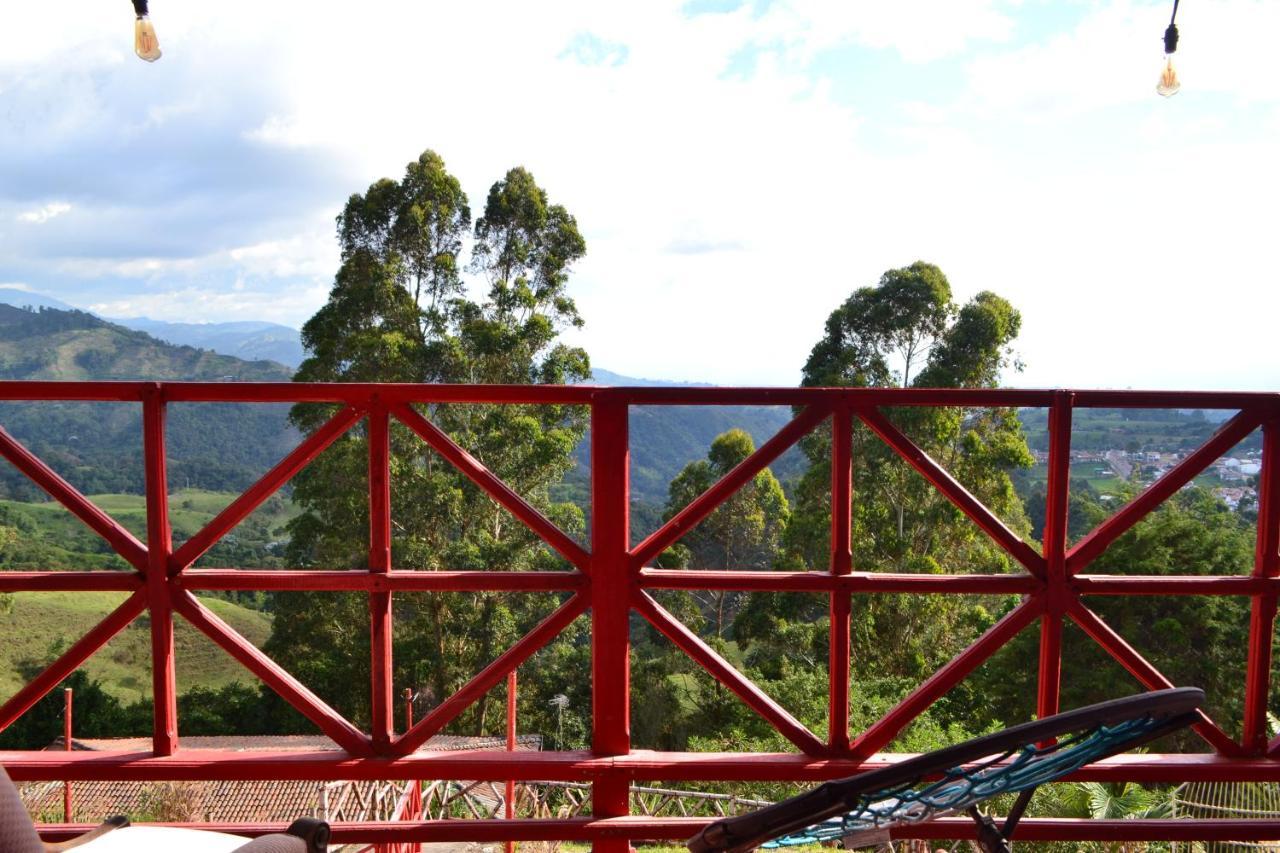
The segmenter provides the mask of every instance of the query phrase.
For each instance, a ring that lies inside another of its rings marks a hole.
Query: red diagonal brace
[[[1078,542],[1067,554],[1068,574],[1078,573],[1113,541],[1132,527],[1143,517],[1189,482],[1214,461],[1244,438],[1258,426],[1263,416],[1259,412],[1246,410],[1239,413],[1224,425],[1204,444],[1177,464],[1162,477]]]
[[[0,707],[0,731],[4,730],[97,651],[144,610],[147,603],[147,593],[145,588],[136,591],[22,689]]]
[[[176,574],[192,564],[221,538],[252,512],[311,461],[340,437],[363,416],[363,412],[353,407],[346,407],[309,436],[283,459],[176,551],[170,561],[169,574]]]
[[[852,747],[855,757],[865,758],[879,751],[896,738],[899,733],[934,702],[955,686],[1043,612],[1043,601],[1034,595],[1016,607],[993,625],[973,643],[931,676],[884,716],[857,738]]]
[[[815,404],[805,409],[750,456],[744,460],[637,546],[632,553],[632,567],[638,569],[650,562],[706,517],[800,439],[814,429],[829,413],[829,407]]]
[[[175,590],[173,598],[174,608],[193,625],[216,643],[316,725],[338,745],[353,755],[372,756],[371,739],[348,721],[309,689],[205,607],[190,592]]]
[[[513,670],[544,646],[587,609],[589,602],[588,596],[578,593],[560,606],[456,692],[433,710],[392,744],[395,754],[406,755],[415,751],[485,693],[504,679]]]
[[[584,572],[589,570],[590,555],[582,547],[539,511],[493,474],[469,453],[458,445],[446,434],[410,407],[402,405],[391,408],[391,414],[412,430],[437,452],[497,502],[508,510],[573,565]]]
[[[146,548],[135,536],[90,501],[86,497],[0,427],[0,454],[53,498],[65,507],[110,544],[113,549],[140,572],[145,572],[147,567]]]
[[[1167,689],[1176,686],[1099,617],[1078,599],[1072,599],[1068,605],[1071,618],[1093,639],[1149,690]],[[1197,711],[1200,722],[1193,724],[1193,729],[1219,753],[1228,756],[1241,756],[1245,754],[1244,749],[1230,737],[1201,709]]]
[[[973,521],[1010,555],[1033,574],[1043,578],[1045,573],[1044,559],[944,469],[876,409],[860,409],[856,412],[866,425],[871,429],[917,471]]]
[[[807,755],[822,756],[829,754],[828,746],[817,738],[809,729],[747,678],[648,595],[641,591],[633,601],[633,608],[715,678],[732,691],[746,704]]]

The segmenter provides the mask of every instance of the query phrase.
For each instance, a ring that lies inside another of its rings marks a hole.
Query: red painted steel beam
[[[1273,414],[1280,413],[1280,394],[1268,392],[1230,392],[1113,390],[1076,390],[1076,408],[1195,408],[1224,410],[1235,409],[1254,409]]]
[[[363,415],[363,411],[347,406],[313,433],[179,548],[170,562],[170,574],[176,574],[192,564],[223,536],[230,531],[311,461],[351,428]]]
[[[1169,689],[1176,686],[1161,673],[1096,614],[1077,600],[1070,604],[1069,615],[1081,628],[1149,690]],[[1242,747],[1231,738],[1201,709],[1196,711],[1201,721],[1193,725],[1194,730],[1217,751],[1223,755],[1234,756],[1242,754]]]
[[[874,409],[859,409],[857,413],[861,420],[909,464],[954,504],[1005,551],[1034,575],[1043,576],[1045,571],[1042,557],[964,487],[905,435],[882,414]]]
[[[0,707],[0,731],[4,730],[43,697],[145,610],[147,602],[146,589],[138,589],[129,597]]]
[[[548,518],[494,475],[469,453],[458,445],[445,433],[408,406],[401,406],[393,409],[394,416],[412,430],[432,448],[499,504],[506,509],[579,570],[587,571],[591,558],[582,547]]]
[[[852,499],[853,477],[852,442],[852,418],[848,406],[835,407],[832,413],[832,436],[830,570],[831,576],[848,576],[852,571]],[[850,595],[834,590],[830,593],[829,616],[829,730],[828,745],[836,753],[846,752],[850,746],[849,724],[850,674],[852,649],[850,620],[851,600]]]
[[[397,844],[523,841],[596,841],[612,839],[681,839],[691,836],[707,823],[707,818],[623,816],[610,818],[508,819],[453,819],[426,821],[393,821],[331,822],[331,841],[336,844],[392,845]],[[182,828],[235,834],[250,838],[285,831],[284,823],[212,823],[135,823],[130,825]],[[49,841],[70,839],[95,827],[85,824],[46,824],[37,826],[41,838]]]
[[[146,548],[134,535],[96,506],[91,501],[0,427],[0,454],[37,485],[111,545],[112,549],[139,571],[145,571],[147,565]]]
[[[891,593],[932,594],[982,594],[1001,595],[1038,593],[1044,588],[1044,582],[1028,574],[973,575],[921,574],[878,572],[852,572],[846,575],[833,575],[828,572],[792,572],[741,570],[670,570],[645,568],[639,574],[639,584],[642,589],[727,589],[753,591],[789,591],[822,593],[837,592],[851,594]]]
[[[829,754],[827,746],[815,736],[798,720],[741,673],[702,640],[646,594],[638,592],[634,604],[635,609],[658,630],[666,636],[692,659],[733,692],[749,707],[774,727],[785,737],[807,754],[817,756]]]
[[[1267,749],[1267,714],[1270,694],[1275,622],[1277,613],[1277,594],[1274,585],[1266,591],[1255,594],[1251,602],[1251,612],[1242,741],[1245,748],[1253,754],[1264,754]],[[1264,424],[1262,465],[1258,494],[1258,515],[1256,535],[1254,577],[1274,581],[1280,572],[1280,494],[1276,493],[1280,485],[1280,420],[1272,419]]]
[[[1050,440],[1043,549],[1042,555],[1046,573],[1045,608],[1041,618],[1037,703],[1037,716],[1042,718],[1059,712],[1063,622],[1071,590],[1067,587],[1066,544],[1067,533],[1072,417],[1072,398],[1069,392],[1056,392],[1048,417]]]
[[[39,591],[122,591],[129,592],[139,589],[144,583],[142,575],[133,571],[84,571],[57,570],[53,571],[10,571],[0,572],[0,592]]]
[[[391,496],[390,473],[389,411],[380,398],[374,396],[368,414],[368,504],[369,528],[368,566],[370,575],[386,575],[391,567]],[[394,732],[393,637],[392,593],[382,590],[371,590],[368,597],[370,624],[371,686],[371,721],[373,749],[380,754],[390,754]]]
[[[588,841],[617,838],[644,840],[683,840],[697,833],[710,819],[699,817],[572,818],[510,821],[500,819],[374,822],[331,822],[332,842],[342,844],[443,843],[521,841]],[[1015,839],[1022,842],[1073,841],[1157,842],[1162,841],[1272,841],[1280,839],[1280,821],[1273,819],[1111,819],[1023,818],[1018,824]],[[890,833],[893,839],[961,840],[975,838],[975,825],[969,817],[947,817],[921,823],[895,826]],[[210,823],[141,823],[134,826],[161,826],[237,834],[250,838],[285,831],[284,823]],[[39,836],[47,842],[69,840],[95,827],[88,824],[39,824]]]
[[[927,679],[890,711],[855,740],[852,747],[855,756],[868,756],[879,751],[894,740],[902,730],[939,698],[944,695],[1042,613],[1043,603],[1039,597],[1031,597],[1006,614],[968,647]]]
[[[890,406],[1042,407],[1051,405],[1052,389],[742,388],[683,388],[511,385],[463,385],[347,383],[163,382],[166,398],[172,402],[323,402],[361,404],[377,393],[390,404],[445,402],[547,404],[587,404],[603,395],[637,405],[806,405],[843,396],[855,405]],[[1232,409],[1255,408],[1273,414],[1280,413],[1280,396],[1275,393],[1075,390],[1077,408],[1173,408]],[[142,389],[153,383],[118,382],[7,381],[0,384],[0,400],[30,400],[138,402]]]
[[[638,569],[651,562],[762,471],[800,439],[814,429],[827,416],[829,409],[816,405],[805,409],[751,455],[740,463],[633,549],[631,560],[632,567]]]
[[[392,571],[377,575],[356,570],[283,570],[229,569],[188,569],[171,581],[177,588],[190,590],[359,591],[421,592],[458,591],[579,591],[590,585],[587,576],[577,571],[504,572],[500,571]],[[5,573],[0,573],[0,589],[4,589]]]
[[[520,780],[591,781],[617,769],[613,759],[594,756],[589,752],[508,752],[504,749],[457,751],[421,751],[401,757],[374,757],[367,749],[360,757],[341,750],[302,751],[298,750],[206,750],[183,748],[172,756],[157,758],[148,752],[75,751],[69,754],[56,753],[62,760],[60,764],[50,763],[51,751],[0,751],[0,762],[15,781],[106,780],[145,781],[240,780],[309,780],[462,779],[484,781]]]
[[[463,403],[588,405],[599,390],[589,386],[445,384],[353,383],[259,383],[255,382],[211,383],[165,383],[171,402],[255,402],[264,403],[329,402],[364,407],[376,394],[388,407],[416,403]]]
[[[325,780],[430,779],[592,781],[619,772],[632,780],[818,782],[893,766],[918,756],[911,753],[879,753],[861,761],[848,758],[822,758],[796,753],[688,753],[636,750],[624,756],[598,756],[586,751],[508,753],[505,749],[466,751],[420,751],[407,756],[360,758],[339,750],[304,751],[290,750],[217,751],[185,748],[168,757],[156,757],[147,752],[74,751],[0,751],[0,763],[16,782],[113,780],[138,781],[239,780]],[[1209,753],[1183,754],[1130,753],[1106,758],[1065,777],[1066,781],[1135,782],[1146,784],[1171,784],[1190,780],[1212,782],[1280,782],[1280,762],[1264,758],[1233,758]]]
[[[355,755],[368,755],[371,751],[371,739],[348,721],[294,677],[205,607],[190,592],[178,591],[174,598],[174,607],[185,618],[310,720],[339,746]]]
[[[1079,595],[1238,595],[1242,596],[1266,594],[1274,595],[1280,588],[1280,579],[1245,576],[1186,576],[1120,575],[1074,575],[1069,582]]]
[[[816,404],[828,406],[842,400],[852,406],[880,406],[1041,407],[1049,405],[1052,392],[1047,390],[1027,389],[930,389],[819,387],[799,388],[737,388],[659,387],[614,387],[607,392],[636,405],[701,405],[806,406]]]
[[[561,605],[457,691],[420,720],[393,743],[394,754],[406,755],[418,749],[488,691],[502,681],[508,674],[542,648],[587,609],[589,601],[583,594],[577,594]]]
[[[1175,465],[1163,476],[1073,546],[1067,554],[1068,572],[1078,572],[1101,553],[1109,544],[1136,524],[1143,517],[1189,482],[1215,460],[1238,443],[1257,427],[1262,417],[1257,410],[1247,410],[1239,413],[1224,425],[1200,447]]]
[[[1280,839],[1280,821],[1273,819],[1122,819],[1024,818],[1018,822],[1014,835],[1017,842],[1063,841],[1152,842],[1169,841],[1271,841]],[[967,817],[949,817],[893,829],[891,836],[895,839],[968,839],[977,837],[974,821]]]
[[[594,402],[591,412],[591,514],[592,538],[590,570],[592,714],[592,751],[601,756],[627,755],[631,748],[630,709],[630,603],[636,579],[630,564],[629,411],[626,403],[605,397]],[[592,786],[592,815],[596,818],[626,817],[630,808],[628,779],[620,773],[608,772],[599,777]],[[628,853],[626,841],[601,843],[595,853]]]
[[[165,434],[166,406],[162,390],[157,385],[143,392],[143,444],[147,530],[147,569],[145,574],[150,624],[153,695],[153,750],[156,755],[171,755],[178,746],[173,608],[168,580],[168,567],[173,544],[168,513],[168,493]]]
[[[0,382],[0,400],[26,401],[91,402],[122,402],[137,403],[140,399],[144,389],[155,384],[147,382],[106,382],[102,381],[84,382],[52,381],[6,381]]]

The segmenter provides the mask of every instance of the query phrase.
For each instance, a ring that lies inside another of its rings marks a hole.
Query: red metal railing
[[[0,761],[16,780],[374,779],[567,780],[593,783],[593,817],[558,820],[439,821],[336,825],[335,840],[385,844],[431,840],[590,840],[611,853],[624,851],[630,838],[686,838],[704,820],[628,816],[628,785],[635,780],[819,780],[892,764],[907,756],[881,752],[905,726],[1023,629],[1040,623],[1039,714],[1058,710],[1063,626],[1070,619],[1150,689],[1170,686],[1168,679],[1082,602],[1082,595],[1238,595],[1252,601],[1242,739],[1238,743],[1204,713],[1195,729],[1214,748],[1210,754],[1116,756],[1078,772],[1076,779],[1165,783],[1192,780],[1280,781],[1280,743],[1267,740],[1265,727],[1280,568],[1280,503],[1275,492],[1280,462],[1280,394],[1003,390],[600,388],[591,387],[160,383],[0,383],[0,400],[133,401],[143,408],[148,534],[143,544],[8,435],[0,431],[0,453],[110,544],[135,571],[0,572],[0,590],[114,590],[132,595],[0,708],[0,728],[6,727],[142,612],[150,613],[155,711],[151,753],[7,752]],[[566,559],[574,570],[558,572],[399,571],[391,564],[387,429],[392,418],[407,426]],[[829,419],[834,423],[830,565],[826,572],[668,571],[650,568],[651,561],[804,435]],[[820,739],[657,603],[652,590],[688,588],[822,592],[830,597],[830,737]],[[362,419],[369,424],[369,571],[192,569],[192,563],[321,451]],[[852,422],[867,425],[1027,571],[1017,574],[919,575],[856,571],[851,560]],[[173,549],[166,509],[165,406],[180,402],[330,402],[342,409],[183,546]],[[565,603],[439,706],[399,734],[394,730],[391,673],[391,597],[401,591],[476,590],[572,592]],[[1258,426],[1264,430],[1256,561],[1249,576],[1155,576],[1087,575],[1088,564],[1124,532]],[[418,403],[575,404],[591,408],[592,542],[588,551],[409,406]],[[204,590],[348,590],[369,594],[372,644],[372,731],[360,730],[206,608],[192,593]],[[882,593],[1018,594],[1022,602],[865,732],[849,732],[850,596]],[[772,439],[649,537],[634,546],[629,540],[629,405],[788,405],[800,413]],[[887,406],[1048,407],[1050,428],[1049,479],[1043,547],[1025,542],[879,412]],[[416,751],[588,608],[591,612],[593,723],[591,750],[537,753]],[[797,746],[791,754],[673,753],[632,749],[629,725],[628,618],[634,609]],[[1075,545],[1066,543],[1067,497],[1072,411],[1084,407],[1239,409],[1203,446]],[[222,752],[181,749],[174,691],[173,612],[185,618],[317,725],[336,747],[322,752]],[[1280,820],[1085,821],[1028,818],[1018,832],[1027,839],[1264,839],[1280,837]],[[914,837],[964,837],[972,827],[963,821],[940,821],[903,831]],[[255,834],[279,827],[239,825],[210,827]],[[58,824],[44,829],[49,838],[64,837],[74,828]]]

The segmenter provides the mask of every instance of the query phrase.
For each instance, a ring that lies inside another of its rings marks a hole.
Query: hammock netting
[[[918,779],[899,786],[860,795],[857,806],[843,815],[828,819],[800,831],[762,844],[765,849],[835,840],[855,833],[889,827],[896,824],[918,823],[965,810],[993,796],[1019,792],[1056,780],[1102,757],[1115,753],[1120,744],[1141,740],[1148,733],[1168,723],[1167,717],[1144,716],[1110,725],[1102,725],[1043,747],[1032,744],[995,756],[975,765],[947,770],[939,780],[920,787]]]

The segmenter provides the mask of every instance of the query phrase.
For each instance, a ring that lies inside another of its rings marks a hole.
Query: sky
[[[132,7],[123,0],[63,0],[8,9],[0,36],[0,285],[34,290],[105,315],[195,322],[257,319],[299,326],[324,303],[338,264],[334,218],[347,197],[383,177],[398,178],[424,148],[438,151],[479,210],[490,185],[519,164],[576,217],[589,247],[569,283],[587,326],[568,335],[601,367],[630,376],[745,385],[794,385],[828,314],[856,288],[875,284],[884,271],[924,259],[943,268],[959,301],[991,289],[1019,308],[1024,322],[1006,384],[1028,387],[1276,389],[1280,364],[1265,318],[1280,316],[1280,274],[1273,255],[1280,240],[1280,97],[1273,40],[1280,29],[1280,3],[1261,0],[1186,0],[1178,12],[1180,93],[1166,100],[1154,93],[1172,3],[1135,0],[850,0],[518,3],[271,0],[243,8],[193,0],[151,0],[163,57],[151,65],[132,56]]]

